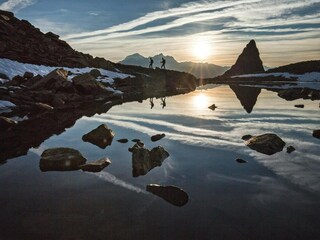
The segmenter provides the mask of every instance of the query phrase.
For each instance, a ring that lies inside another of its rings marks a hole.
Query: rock
[[[132,139],[132,142],[140,142],[142,140],[138,139]]]
[[[128,139],[121,139],[117,140],[119,143],[127,143],[128,141]]]
[[[23,76],[25,79],[30,79],[34,77],[34,74],[30,72],[25,72]]]
[[[262,134],[264,135],[254,136],[252,137],[244,143],[248,146],[248,147],[254,150],[267,155],[272,155],[278,152],[282,151],[286,143],[279,137],[275,134]]]
[[[151,160],[154,164],[155,166],[155,164],[159,166],[161,166],[162,162],[168,157],[169,157],[169,154],[163,147],[159,146],[154,148],[150,151],[150,156]]]
[[[164,132],[163,134],[158,134],[151,136],[151,141],[154,142],[159,140],[165,137],[165,136]]]
[[[100,126],[95,129],[84,135],[83,134],[82,140],[86,142],[89,142],[103,149],[104,149],[108,146],[111,145],[113,138],[115,135],[113,131],[106,126],[108,125],[102,124]]]
[[[248,74],[259,73],[264,72],[263,64],[260,58],[258,48],[257,50],[256,44],[254,40],[251,40],[246,46],[243,51],[239,56],[235,64],[227,71],[222,75],[225,76],[231,76],[244,74]]]
[[[41,103],[35,103],[34,106],[38,109],[36,110],[45,111],[49,111],[54,109],[53,107],[47,104]]]
[[[313,133],[313,137],[318,138],[320,139],[320,129],[316,129],[318,130],[314,130]]]
[[[155,184],[148,184],[146,188],[147,191],[152,193],[162,198],[168,202],[176,206],[181,207],[185,205],[188,201],[189,198],[187,193],[183,190],[175,186],[162,186]]]
[[[237,158],[236,161],[237,162],[242,164],[243,163],[247,163],[247,161],[240,158]]]
[[[97,69],[92,69],[90,72],[91,75],[96,78],[100,76],[101,76],[101,72]]]
[[[51,38],[58,39],[59,39],[60,36],[51,32],[47,32],[45,35]]]
[[[54,96],[53,100],[52,101],[52,106],[56,108],[63,106],[64,106],[65,102],[66,101],[64,101],[59,97],[58,96]]]
[[[217,107],[215,104],[212,104],[212,105],[208,107],[210,109],[214,111]]]
[[[286,90],[281,90],[278,92],[278,96],[288,101],[296,100],[297,99],[302,98],[302,89],[284,89]]]
[[[26,79],[23,77],[19,75],[17,75],[13,77],[10,83],[13,85],[20,85],[25,82],[26,82]]]
[[[16,123],[17,125],[17,122],[11,119],[6,117],[0,116],[0,130],[6,130],[15,125]]]
[[[253,135],[245,135],[241,137],[243,138],[242,139],[246,141],[250,139],[252,136]]]
[[[295,108],[304,108],[304,104],[297,104],[293,106],[297,107]]]
[[[287,149],[287,153],[290,153],[296,150],[293,146],[288,146]]]
[[[55,69],[47,75],[41,79],[35,82],[30,88],[31,89],[51,89],[49,90],[60,88],[58,87],[62,84],[61,82],[65,83],[69,81],[67,81],[67,76],[68,72],[66,70],[62,69]]]
[[[144,143],[142,142],[137,142],[134,146],[128,149],[129,152],[133,152],[135,149],[142,148],[144,147]]]
[[[132,152],[132,161],[133,177],[137,177],[142,175],[146,175],[149,171],[156,167],[161,166],[163,161],[169,156],[169,152],[165,151],[163,147],[159,146],[155,148],[154,148],[150,151],[142,146],[141,147],[140,142],[138,142],[131,148]]]
[[[99,172],[101,171],[110,164],[111,164],[111,161],[107,158],[102,158],[102,159],[90,162],[80,166],[81,170],[89,172]]]
[[[73,78],[72,81],[76,89],[80,92],[87,94],[97,93],[105,91],[105,89],[103,85],[95,80],[95,76],[94,78],[90,73],[86,73],[81,75],[80,75]]]
[[[87,160],[82,156],[80,152],[74,149],[70,148],[51,148],[53,149],[48,149],[43,152],[41,156],[40,163],[40,167],[41,171],[69,171],[76,170],[80,169],[80,166],[84,164]]]
[[[9,79],[9,78],[6,74],[2,73],[0,73],[0,79],[10,80]]]

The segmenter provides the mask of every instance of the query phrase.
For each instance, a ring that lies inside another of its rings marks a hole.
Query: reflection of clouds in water
[[[131,191],[133,191],[137,193],[142,193],[147,194],[147,192],[145,190],[135,186],[117,178],[113,175],[107,172],[101,171],[103,172],[95,173],[86,173],[88,174],[96,176],[103,180],[118,186],[122,187]]]
[[[42,144],[43,145],[38,146],[40,147],[34,148],[29,149],[29,151],[39,156],[41,156],[41,154],[49,147],[46,147],[46,146]]]

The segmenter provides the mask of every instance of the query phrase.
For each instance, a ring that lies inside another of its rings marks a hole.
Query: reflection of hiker
[[[153,98],[150,98],[149,101],[150,101],[151,109],[154,107]]]
[[[161,70],[162,68],[166,69],[165,64],[166,64],[166,60],[162,57],[161,63],[162,65],[161,66]]]
[[[153,68],[153,62],[154,62],[152,58],[150,56],[149,60],[150,58],[149,68]]]
[[[166,107],[166,97],[162,97],[160,98],[162,103],[161,102],[162,108]]]

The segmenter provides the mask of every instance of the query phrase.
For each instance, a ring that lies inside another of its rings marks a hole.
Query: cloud
[[[36,3],[36,1],[34,0],[8,0],[0,5],[0,9],[7,11],[17,12],[22,9],[27,7]]]

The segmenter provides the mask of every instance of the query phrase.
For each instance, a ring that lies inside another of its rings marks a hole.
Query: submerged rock
[[[117,140],[119,143],[127,143],[128,141],[128,139],[121,139]]]
[[[262,134],[264,135],[254,136],[252,137],[244,143],[248,146],[248,147],[258,152],[268,155],[272,155],[278,152],[282,151],[286,143],[279,137],[275,134]]]
[[[70,148],[51,148],[53,149],[48,149],[43,152],[41,156],[39,167],[40,167],[41,171],[69,171],[76,170],[80,169],[81,164],[82,165],[86,162],[86,158],[83,157],[80,152],[74,149]]]
[[[243,138],[242,139],[246,141],[250,139],[252,136],[253,135],[245,135],[241,137]]]
[[[89,172],[99,172],[101,171],[110,164],[111,164],[111,161],[107,158],[103,158],[98,160],[90,162],[89,162],[85,164],[80,166],[81,170]]]
[[[236,162],[241,163],[247,163],[247,161],[240,158],[238,158],[237,157]]]
[[[316,130],[314,130],[313,133],[313,137],[318,138],[320,139],[320,129]]]
[[[161,166],[163,161],[168,157],[169,157],[169,154],[163,147],[159,146],[152,149],[151,151],[144,147],[145,146],[138,145],[141,143],[137,142],[131,149],[132,153],[132,161],[133,177],[137,177],[142,175],[146,175],[149,171],[156,167]]]
[[[103,149],[104,149],[111,144],[115,135],[113,131],[106,126],[108,125],[102,124],[100,126],[95,129],[84,135],[83,134],[82,140],[86,142],[89,142]]]
[[[158,134],[151,136],[151,141],[154,142],[159,140],[165,137],[165,136],[164,132],[163,134]]]
[[[293,106],[297,107],[295,108],[304,108],[304,104],[297,104]]]
[[[212,104],[212,105],[208,107],[210,109],[214,111],[217,107],[215,104]]]
[[[295,149],[293,146],[289,146],[288,148],[287,146],[287,153],[290,153],[296,150]]]
[[[189,198],[187,193],[183,190],[175,186],[162,186],[155,184],[148,184],[146,188],[147,191],[152,193],[162,198],[168,202],[176,206],[181,207],[185,205],[188,201]]]

